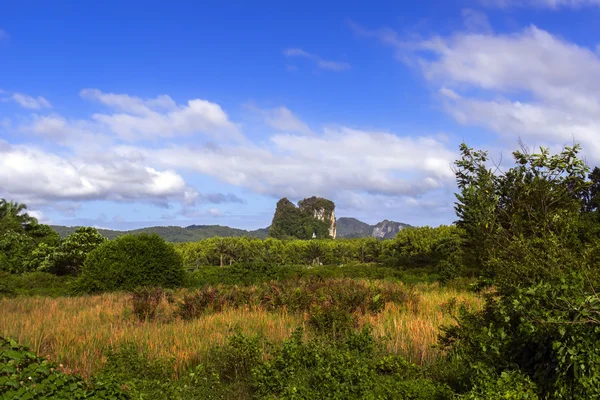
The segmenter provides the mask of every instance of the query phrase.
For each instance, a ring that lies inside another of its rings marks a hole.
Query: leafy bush
[[[20,346],[14,341],[0,337],[0,393],[3,399],[126,399],[130,398],[115,384],[101,380],[95,380],[90,384],[86,383],[82,378],[60,372],[57,365],[29,351],[26,347]]]
[[[90,253],[85,261],[80,281],[78,285],[80,290],[88,293],[121,290],[132,290],[139,287],[159,286],[169,288],[181,286],[184,281],[184,272],[181,257],[174,249],[159,236],[155,234],[138,234],[121,236],[106,242]]]
[[[57,296],[65,296],[71,294],[75,278],[70,276],[57,276],[49,273],[41,272],[33,272],[18,275],[12,274],[0,273],[0,297],[11,297],[19,295],[28,296],[35,296],[35,295],[56,297]]]
[[[476,383],[474,387],[464,398],[468,400],[502,400],[506,399],[523,400],[536,400],[540,398],[537,394],[537,389],[528,377],[522,374],[518,371],[511,371],[509,372],[502,372],[499,377],[495,380],[491,377]]]
[[[600,314],[600,298],[587,285],[586,280],[576,277],[562,277],[557,283],[543,282],[527,288],[517,288],[511,295],[498,298],[489,295],[484,311],[476,313],[462,311],[456,327],[446,327],[442,342],[450,351],[451,356],[456,357],[472,367],[472,377],[489,382],[503,373],[517,371],[530,381],[540,397],[545,398],[549,396],[560,399],[581,398],[594,398],[600,395],[600,322],[596,316]]]
[[[337,341],[330,341],[320,338],[305,342],[302,338],[302,331],[298,330],[275,351],[270,359],[253,370],[254,383],[258,396],[264,398],[344,399],[450,399],[454,395],[449,388],[424,376],[420,369],[398,356],[381,356],[369,328],[365,328],[360,333],[351,333]]]
[[[331,336],[335,338],[346,334],[358,326],[358,319],[356,314],[348,310],[337,304],[327,302],[323,304],[316,304],[312,305],[309,311],[307,323],[309,327],[313,329],[317,333],[321,335]]]
[[[123,343],[118,346],[108,349],[106,353],[106,363],[103,369],[99,375],[100,379],[111,381],[118,382],[126,388],[128,394],[133,398],[139,399],[143,398],[154,399],[164,398],[169,399],[175,398],[174,381],[172,362],[169,360],[155,359],[150,359],[145,351],[131,343]]]

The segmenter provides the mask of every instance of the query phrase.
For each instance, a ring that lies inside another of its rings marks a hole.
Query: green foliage
[[[17,274],[0,273],[0,297],[29,296],[50,296],[54,297],[61,296],[66,296],[72,293],[72,287],[76,278],[69,276],[57,276],[49,273],[39,272],[29,272],[31,273]]]
[[[94,380],[90,385],[79,377],[60,372],[56,364],[36,355],[27,348],[19,345],[14,341],[0,337],[0,394],[3,399],[108,399],[126,399],[130,398],[117,385],[103,380]]]
[[[176,244],[176,248],[182,255],[186,268],[197,269],[207,266],[222,266],[235,264],[252,265],[290,266],[309,265],[352,265],[357,263],[366,264],[372,263],[391,268],[406,270],[413,269],[420,269],[427,272],[445,274],[448,279],[457,276],[471,276],[475,274],[462,266],[462,256],[461,247],[463,239],[461,230],[453,226],[442,226],[438,228],[413,228],[401,230],[396,239],[380,240],[373,238],[351,239],[282,240],[270,238],[264,240],[245,238],[213,238],[193,243]]]
[[[184,279],[184,273],[181,256],[174,249],[172,245],[165,242],[162,238],[155,234],[124,235],[111,241],[105,242],[90,253],[85,261],[79,283],[79,290],[89,293],[122,290],[132,290],[139,287],[148,286],[157,286],[171,288],[182,286]]]
[[[269,232],[269,237],[280,239],[311,239],[314,235],[318,238],[330,238],[329,232],[331,217],[335,207],[334,203],[329,200],[315,197],[300,200],[297,207],[285,197],[278,201],[276,209]],[[323,220],[316,218],[317,212],[322,215]]]
[[[457,175],[460,193],[457,197],[458,225],[465,230],[464,257],[491,280],[495,290],[488,294],[484,310],[479,312],[460,311],[456,326],[446,328],[441,340],[451,358],[469,367],[473,389],[466,398],[541,398],[564,399],[600,397],[600,299],[597,294],[598,271],[597,266],[599,248],[595,235],[598,231],[587,216],[594,211],[595,183],[587,180],[587,166],[578,158],[579,146],[567,147],[559,154],[551,156],[546,148],[534,155],[525,150],[514,152],[515,166],[502,173],[486,168],[487,156],[484,152],[476,152],[462,145],[463,158],[457,162]]]
[[[340,266],[335,265],[310,267],[300,266],[278,266],[270,264],[235,264],[223,268],[215,267],[202,267],[188,275],[187,286],[192,287],[199,287],[222,284],[235,285],[250,285],[272,281],[296,280],[305,277],[332,278],[358,278],[376,280],[386,279],[407,281],[409,277],[406,273],[393,268],[383,267],[373,264],[361,264],[353,263]]]
[[[457,225],[465,230],[465,259],[478,268],[487,276],[494,277],[501,275],[506,287],[533,282],[556,275],[563,260],[578,258],[584,247],[580,240],[581,212],[584,208],[583,199],[591,184],[586,179],[587,167],[578,157],[580,146],[566,147],[560,154],[550,155],[548,150],[542,148],[539,153],[531,153],[525,148],[513,153],[516,165],[502,174],[486,167],[488,160],[486,152],[473,150],[463,144],[461,148],[462,158],[456,162],[456,175],[460,192],[457,196],[456,212],[459,218]],[[543,268],[525,269],[536,264],[543,265]],[[538,259],[538,263],[529,263],[533,258]],[[536,251],[529,251],[529,247],[534,247]],[[551,264],[556,268],[548,269]]]
[[[600,299],[581,277],[564,277],[557,283],[544,282],[525,288],[518,288],[509,296],[495,298],[490,295],[484,311],[476,313],[462,312],[457,326],[446,328],[442,343],[457,357],[472,367],[474,377],[482,379],[499,375],[503,372],[518,370],[534,383],[540,397],[565,398],[594,398],[600,395],[600,322],[597,317],[600,313]]]
[[[241,237],[258,238],[265,239],[268,235],[268,228],[264,228],[250,231],[217,225],[191,225],[186,227],[172,226],[159,226],[149,227],[126,231],[121,231],[105,229],[98,229],[98,232],[103,236],[111,240],[117,237],[128,234],[151,233],[155,233],[164,238],[167,242],[176,243],[194,242],[214,237]],[[51,226],[51,228],[59,234],[63,238],[71,234],[79,227]]]
[[[425,377],[418,368],[397,356],[383,356],[379,354],[370,330],[367,328],[362,331],[344,336],[342,340],[331,342],[321,338],[305,342],[302,338],[302,330],[297,331],[275,351],[271,359],[254,369],[253,375],[257,392],[259,398],[298,399],[452,399],[452,390]]]
[[[74,233],[66,237],[55,250],[48,254],[42,263],[39,269],[59,275],[69,275],[78,276],[88,254],[107,241],[95,228],[89,227],[83,227],[77,229]]]
[[[537,389],[528,377],[522,374],[518,371],[510,371],[508,372],[502,372],[498,378],[487,376],[475,384],[473,389],[467,394],[460,397],[469,400],[503,400],[507,399],[522,400],[536,400],[540,398],[537,394]]]
[[[3,198],[0,201],[0,235],[10,231],[22,233],[32,225],[37,224],[37,220],[26,213],[27,207],[25,204],[18,203],[14,201],[8,201]]]
[[[28,259],[28,254],[35,248],[35,244],[32,238],[23,233],[10,230],[3,233],[0,237],[0,271],[16,274],[17,273],[22,273],[26,271],[26,263]]]

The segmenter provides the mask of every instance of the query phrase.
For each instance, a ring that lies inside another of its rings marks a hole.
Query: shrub
[[[131,343],[122,343],[115,347],[108,349],[106,353],[106,363],[99,375],[100,379],[118,382],[122,385],[127,388],[127,392],[132,398],[139,399],[160,399],[165,398],[170,399],[175,398],[175,394],[173,378],[173,368],[171,360],[155,359],[151,359],[144,350],[140,350],[139,347]]]
[[[159,287],[155,288],[140,288],[133,291],[132,296],[133,313],[140,321],[153,320],[156,318],[161,302],[167,295],[163,289]]]
[[[0,273],[0,297],[11,297],[19,295],[30,296],[38,295],[45,296],[65,296],[72,293],[72,285],[76,278],[71,276],[57,276],[49,273],[41,272],[32,272],[18,275],[12,274]]]
[[[574,398],[596,398],[600,396],[600,325],[596,316],[600,314],[600,299],[587,284],[584,279],[576,277],[561,277],[558,282],[544,282],[527,288],[516,288],[511,295],[498,298],[489,294],[484,311],[474,313],[461,311],[457,326],[446,328],[441,342],[449,348],[451,357],[455,357],[471,367],[474,381],[494,382],[505,372],[518,373],[532,383],[527,387],[535,388],[541,398],[569,399]]]
[[[335,338],[345,334],[357,327],[358,323],[357,315],[338,305],[327,302],[326,303],[313,305],[310,310],[307,322],[308,326],[312,328],[318,334],[331,336]]]
[[[86,383],[82,378],[74,375],[69,375],[59,371],[56,364],[36,355],[27,348],[19,345],[14,341],[0,337],[0,393],[3,399],[99,399],[128,399],[129,397],[116,385],[105,381],[93,380],[91,384]]]
[[[253,370],[254,384],[259,398],[340,399],[408,399],[424,400],[453,398],[453,393],[447,386],[437,383],[423,375],[420,369],[398,356],[382,356],[368,327],[359,332],[351,332],[339,340],[334,341],[318,338],[305,342],[302,338],[302,330],[298,330],[275,351],[268,361],[264,362]]]
[[[84,264],[81,278],[78,285],[80,290],[86,292],[99,292],[119,290],[132,290],[139,287],[148,286],[159,286],[169,288],[181,286],[184,280],[184,273],[181,256],[157,234],[144,234],[120,236],[111,241],[107,241],[89,254]]]

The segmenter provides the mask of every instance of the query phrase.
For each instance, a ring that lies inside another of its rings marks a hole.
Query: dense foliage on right
[[[464,230],[463,264],[479,270],[484,282],[491,283],[484,309],[479,312],[460,311],[457,326],[446,327],[441,339],[455,365],[464,367],[465,386],[472,387],[470,398],[519,398],[584,399],[600,397],[600,306],[598,272],[600,249],[598,231],[599,169],[591,174],[579,156],[580,146],[565,147],[560,154],[552,155],[545,149],[533,154],[525,148],[514,152],[515,165],[505,171],[489,167],[487,153],[461,145],[462,158],[455,163],[459,190],[456,207],[458,218],[457,225]]]

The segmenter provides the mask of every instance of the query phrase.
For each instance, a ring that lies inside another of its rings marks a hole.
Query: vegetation
[[[123,399],[130,398],[117,385],[96,380],[90,385],[78,376],[69,375],[59,371],[59,365],[36,355],[27,348],[19,345],[13,340],[8,340],[0,337],[0,392],[4,399]]]
[[[177,243],[192,242],[218,236],[221,237],[240,237],[244,236],[265,239],[268,234],[268,228],[264,228],[250,231],[217,225],[191,225],[186,227],[172,226],[159,226],[143,228],[126,231],[121,231],[105,229],[98,229],[99,233],[106,238],[111,239],[128,234],[151,233],[155,233],[162,237],[168,242]],[[79,227],[53,226],[50,227],[64,238],[72,233]]]
[[[272,223],[269,230],[269,237],[280,239],[295,239],[330,238],[330,228],[335,207],[334,203],[329,200],[315,197],[300,200],[297,207],[285,197],[278,201]]]
[[[431,273],[444,273],[450,278],[469,272],[457,267],[460,262],[457,252],[463,239],[460,229],[453,226],[441,226],[436,228],[413,228],[401,230],[394,240],[379,240],[375,238],[353,239],[281,240],[270,238],[263,240],[244,238],[213,238],[193,243],[176,244],[176,248],[182,255],[186,268],[199,269],[204,266],[220,266],[238,264],[259,266],[272,265],[280,266],[321,265],[346,265],[354,263],[366,264],[371,263],[404,271],[414,269]]]
[[[139,234],[122,236],[104,243],[89,254],[86,258],[78,285],[80,290],[87,293],[121,290],[130,290],[145,286],[159,286],[170,288],[182,286],[184,279],[184,272],[181,258],[171,245],[155,234]]]
[[[121,396],[184,399],[202,398],[463,399],[583,399],[600,397],[600,274],[600,169],[589,170],[579,155],[579,146],[567,147],[553,156],[546,148],[534,153],[525,148],[514,152],[514,166],[505,170],[491,166],[487,153],[463,145],[455,169],[458,184],[456,225],[403,229],[392,239],[325,239],[319,226],[313,224],[316,210],[334,210],[323,199],[309,198],[296,206],[285,199],[280,200],[271,233],[280,238],[219,237],[172,246],[156,235],[127,235],[106,242],[93,229],[82,230],[62,240],[24,213],[25,207],[13,202],[0,202],[0,264],[2,268],[0,332],[65,365],[60,371],[44,368],[49,363],[11,341],[2,341],[0,388],[5,393],[57,390],[61,397]],[[85,292],[115,292],[96,295],[47,297],[73,293],[73,289]],[[415,276],[424,281],[436,277],[436,283],[414,283]]]

